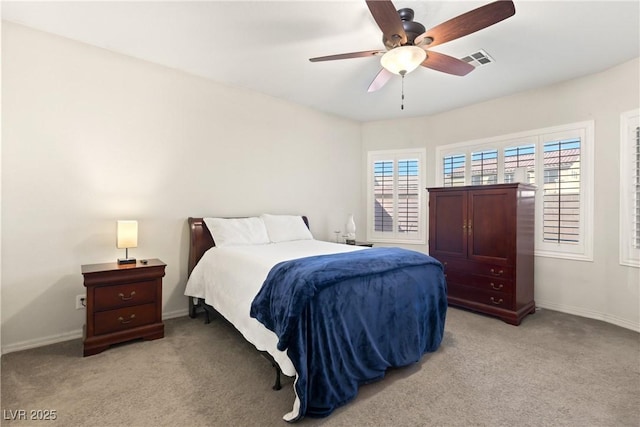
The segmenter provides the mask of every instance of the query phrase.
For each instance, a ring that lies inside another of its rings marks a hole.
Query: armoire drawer
[[[483,304],[494,307],[509,309],[513,309],[513,295],[509,293],[490,291],[473,287],[461,285],[453,283],[448,284],[448,296],[456,298]]]
[[[513,281],[504,279],[478,275],[455,271],[446,271],[445,276],[448,284],[455,284],[472,287],[483,290],[502,292],[512,294],[514,291]]]
[[[443,265],[446,274],[451,271],[485,276],[489,277],[509,280],[514,278],[514,269],[511,267],[488,263],[484,263],[467,260],[446,257],[439,260]]]

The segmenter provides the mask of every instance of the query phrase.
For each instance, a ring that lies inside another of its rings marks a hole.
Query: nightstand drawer
[[[153,323],[156,319],[156,303],[142,305],[129,307],[113,310],[98,312],[94,314],[94,334],[99,335],[129,329]]]
[[[156,281],[144,281],[135,283],[113,286],[103,286],[95,288],[94,311],[101,311],[156,302]]]

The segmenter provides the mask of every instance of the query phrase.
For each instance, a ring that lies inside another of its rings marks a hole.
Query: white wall
[[[618,174],[619,114],[639,106],[639,60],[635,60],[599,74],[429,117],[358,124],[267,97],[15,25],[2,22],[2,42],[1,259],[1,298],[2,352],[7,352],[80,336],[85,312],[75,310],[75,295],[83,293],[81,264],[111,262],[124,254],[115,248],[115,220],[138,219],[140,228],[139,247],[130,251],[136,258],[160,258],[168,264],[164,285],[163,310],[166,317],[186,314],[186,299],[182,294],[185,283],[188,235],[186,217],[205,215],[249,215],[264,212],[309,214],[312,232],[320,239],[333,239],[333,229],[343,229],[348,213],[353,212],[359,221],[359,239],[363,230],[366,151],[377,149],[427,147],[427,164],[435,164],[435,146],[592,119],[596,122],[594,263],[537,257],[536,262],[536,300],[539,306],[605,320],[634,330],[640,329],[640,270],[618,265]],[[427,186],[435,185],[435,175],[428,174]],[[413,248],[427,252],[426,245]]]
[[[361,137],[359,124],[303,108],[280,100],[223,85],[177,71],[5,22],[2,26],[2,277],[2,351],[7,352],[80,336],[85,312],[75,310],[75,294],[84,293],[80,265],[113,261],[125,254],[115,247],[116,219],[139,220],[139,247],[129,253],[138,258],[159,258],[168,264],[164,281],[163,309],[165,316],[186,315],[187,299],[183,296],[188,252],[187,216],[213,215],[251,215],[265,212],[309,215],[312,233],[319,239],[334,239],[334,229],[343,229],[349,212],[361,218]]]
[[[535,298],[538,306],[608,321],[640,332],[640,269],[619,265],[619,142],[620,114],[640,106],[640,58],[600,73],[537,90],[529,91],[432,116],[420,118],[372,122],[363,125],[363,151],[373,150],[427,146],[427,165],[435,165],[435,147],[442,145],[479,139],[588,120],[595,120],[595,167],[594,262],[585,262],[536,257],[535,280]],[[428,175],[427,186],[435,186],[435,174],[432,170]],[[427,252],[427,245],[416,248]]]

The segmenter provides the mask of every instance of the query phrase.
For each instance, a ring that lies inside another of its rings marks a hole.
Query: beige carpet
[[[297,425],[352,426],[639,426],[640,422],[640,334],[602,322],[546,310],[527,317],[518,328],[492,318],[452,308],[448,313],[445,338],[440,349],[413,366],[390,371],[384,380],[362,387],[357,398],[325,419],[304,419]],[[290,379],[285,378],[283,390],[271,391],[275,375],[269,363],[227,323],[218,319],[206,326],[201,315],[198,319],[180,318],[166,321],[166,337],[160,341],[123,343],[95,356],[83,358],[81,341],[77,340],[4,355],[1,362],[2,425],[21,426],[283,426],[282,415],[291,410],[293,395]],[[9,420],[19,410],[51,410],[56,412],[56,421]]]

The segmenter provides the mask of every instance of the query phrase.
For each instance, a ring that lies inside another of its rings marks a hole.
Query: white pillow
[[[269,244],[269,237],[263,220],[258,217],[249,217],[247,218],[205,218],[203,219],[211,234],[217,247],[230,246]]]
[[[277,215],[263,214],[261,217],[265,224],[270,241],[273,243],[298,240],[312,240],[313,237],[309,229],[308,229],[301,216],[289,215]]]

